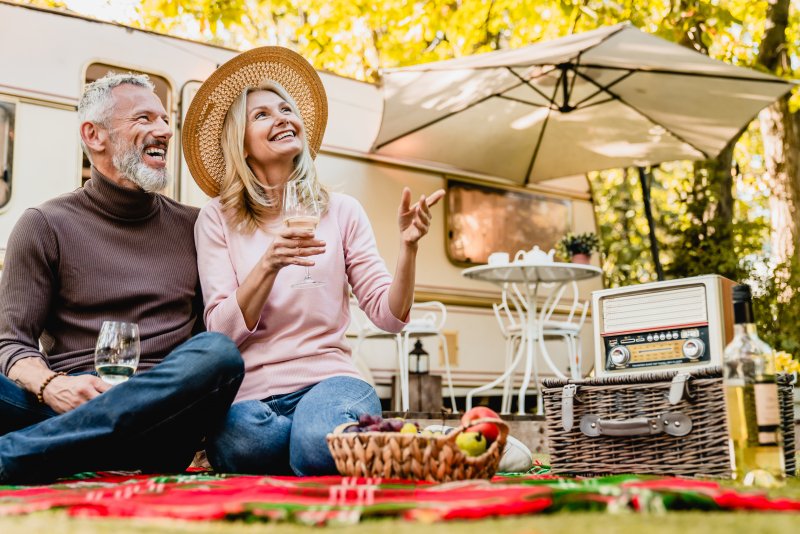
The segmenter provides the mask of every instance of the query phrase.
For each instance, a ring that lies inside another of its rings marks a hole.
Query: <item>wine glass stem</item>
[[[310,280],[311,278],[309,267],[305,267],[305,280]]]

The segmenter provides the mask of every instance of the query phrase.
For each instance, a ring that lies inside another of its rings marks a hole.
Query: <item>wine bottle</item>
[[[733,478],[748,484],[768,484],[772,481],[782,479],[785,474],[780,412],[773,351],[769,345],[759,338],[754,320],[751,291],[749,285],[738,285],[733,288],[734,324],[734,337],[725,349],[723,358],[724,384]]]

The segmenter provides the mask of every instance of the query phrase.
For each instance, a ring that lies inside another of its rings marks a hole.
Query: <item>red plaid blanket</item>
[[[429,521],[518,515],[567,510],[629,509],[642,511],[678,509],[713,510],[769,510],[800,511],[800,491],[793,497],[774,497],[762,492],[744,491],[717,482],[657,477],[617,476],[594,479],[569,479],[547,475],[499,476],[490,481],[471,481],[443,484],[414,483],[409,481],[334,477],[309,478],[211,475],[206,473],[159,476],[101,473],[46,486],[0,487],[0,515],[17,515],[52,509],[65,509],[72,516],[177,518],[187,520],[257,519],[268,520],[291,520],[309,524],[354,523],[364,518],[393,516],[413,520]]]

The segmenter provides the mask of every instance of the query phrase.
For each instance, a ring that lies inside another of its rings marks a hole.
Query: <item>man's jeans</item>
[[[204,436],[218,430],[237,392],[244,374],[242,358],[235,344],[224,335],[204,332],[179,346],[159,364],[66,413],[59,415],[37,402],[36,397],[0,375],[0,483],[23,483],[44,482],[83,471],[118,470],[141,470],[149,472],[179,472],[188,467]]]
[[[349,377],[333,377],[290,394],[271,396],[262,401],[255,400],[239,402],[232,405],[220,434],[210,436],[206,449],[211,464],[216,471],[232,473],[317,475],[336,474],[336,467],[324,437],[340,424],[357,420],[361,414],[379,415],[382,409],[374,388],[364,381]]]

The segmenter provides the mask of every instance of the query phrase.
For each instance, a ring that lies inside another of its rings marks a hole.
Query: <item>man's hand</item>
[[[58,413],[63,413],[75,408],[110,389],[111,385],[92,375],[87,374],[75,376],[55,376],[47,385],[43,393],[43,399],[45,403]],[[43,383],[53,375],[53,371],[46,366],[43,359],[35,357],[29,357],[17,361],[9,371],[9,378],[20,386],[34,395],[38,394]]]
[[[411,206],[411,193],[408,187],[403,189],[400,206],[398,212],[398,221],[402,240],[405,245],[416,247],[417,242],[428,232],[432,215],[429,208],[434,205],[445,195],[445,191],[441,189],[436,191],[426,198],[425,195],[421,195],[419,202]]]
[[[58,413],[64,413],[73,409],[96,397],[111,388],[112,386],[94,375],[87,374],[75,376],[58,376],[52,379],[43,392],[43,398],[46,404]]]

